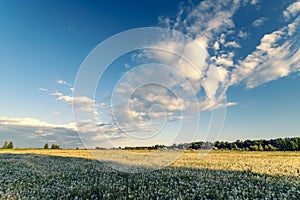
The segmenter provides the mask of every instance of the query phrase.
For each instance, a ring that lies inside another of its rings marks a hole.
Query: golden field
[[[223,170],[244,171],[250,171],[254,173],[279,176],[300,177],[300,152],[263,152],[241,151],[231,151],[213,150],[209,152],[195,151],[188,150],[179,153],[172,151],[161,151],[157,152],[151,151],[142,151],[110,150],[60,150],[28,149],[15,149],[13,150],[0,150],[0,154],[35,154],[55,156],[70,157],[93,159],[103,160],[116,161],[125,164],[130,164],[132,160],[138,160],[142,157],[148,156],[152,157],[149,162],[153,159],[162,158],[167,158],[174,153],[173,157],[178,159],[171,163],[169,166],[176,167]],[[145,163],[146,166],[149,163]]]

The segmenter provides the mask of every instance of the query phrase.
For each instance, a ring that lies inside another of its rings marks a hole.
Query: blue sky
[[[227,0],[214,3],[207,1],[45,1],[30,0],[25,2],[2,0],[0,4],[0,92],[0,142],[12,139],[17,147],[41,147],[45,143],[58,143],[65,147],[82,146],[82,141],[88,146],[112,146],[169,144],[201,139],[218,140],[253,139],[299,136],[300,90],[300,54],[299,50],[300,42],[300,2],[293,0],[276,1],[248,0],[233,1]],[[188,64],[178,64],[177,58],[171,57],[160,51],[134,51],[120,57],[109,66],[98,84],[95,98],[82,96],[71,99],[77,75],[81,65],[88,55],[99,43],[120,32],[140,27],[160,27],[178,31],[189,36],[190,42],[169,39],[155,43],[155,47],[183,52],[196,66],[203,76],[199,76]],[[130,97],[131,107],[124,106],[128,99],[123,99],[127,94],[120,92],[124,90],[128,92],[131,85],[149,78],[150,73],[155,80],[165,81],[170,85],[170,89],[151,84],[136,90]],[[170,76],[161,65],[146,65],[141,68],[136,67],[150,62],[162,63],[184,76],[198,96],[194,98],[182,87],[184,83],[177,74]],[[74,119],[72,108],[72,99],[79,111],[98,116],[98,121],[85,122]],[[220,111],[221,119],[226,110],[224,127],[213,127],[212,120],[220,120],[211,116]],[[195,109],[195,101],[201,104],[200,108]],[[177,99],[175,93],[183,94],[182,98]],[[214,70],[219,74],[217,79],[214,75]],[[138,82],[134,82],[138,77],[142,77]],[[182,127],[184,132],[177,131]]]

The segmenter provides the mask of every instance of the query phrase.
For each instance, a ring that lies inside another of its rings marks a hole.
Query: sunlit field
[[[128,173],[111,168],[103,162],[98,161],[86,150],[42,150],[31,149],[27,150],[0,150],[0,199],[28,199],[32,197],[39,199],[156,199],[249,199],[257,198],[262,199],[297,199],[300,195],[300,152],[253,152],[231,151],[220,151],[202,152],[189,150],[184,152],[181,157],[170,165],[161,169],[152,171],[145,171],[141,173]],[[150,155],[148,151],[102,150],[94,150],[92,154],[101,155],[103,161],[111,161],[126,165],[132,160],[139,160],[140,156]],[[161,158],[173,152],[161,151],[156,154],[150,154]],[[144,163],[145,167],[150,163]]]
[[[264,152],[241,151],[219,151],[213,150],[208,152],[206,151],[197,151],[187,150],[181,153],[176,152],[180,157],[172,163],[169,166],[178,167],[195,168],[224,170],[245,171],[250,171],[254,173],[258,173],[270,175],[274,175],[294,177],[296,181],[299,180],[300,172],[300,152],[284,152],[280,151],[276,152],[270,152],[262,151]],[[0,150],[0,154],[36,154],[65,157],[71,157],[91,159],[95,159],[94,154],[98,155],[98,160],[114,161],[126,164],[130,163],[130,160],[136,160],[141,156],[148,155],[150,151],[136,151],[114,150],[54,150],[34,149],[6,150]],[[172,151],[161,151],[156,154],[157,158],[172,154]],[[152,163],[142,163],[147,166]]]

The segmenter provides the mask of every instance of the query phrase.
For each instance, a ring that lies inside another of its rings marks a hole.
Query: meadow
[[[110,150],[94,150],[91,155],[88,150],[47,150],[30,149],[26,150],[0,150],[0,199],[298,199],[300,195],[300,152],[259,152],[237,151],[220,151],[202,152],[189,150],[182,152],[182,156],[170,165],[159,169],[137,173],[129,173],[112,168],[104,161],[109,161],[126,166],[130,164],[129,160],[139,160],[140,156],[150,152],[140,151]],[[161,151],[154,156],[160,157],[171,154],[167,151]],[[103,163],[98,161],[93,158],[94,154],[102,156]],[[147,167],[149,163],[145,163],[143,167]]]

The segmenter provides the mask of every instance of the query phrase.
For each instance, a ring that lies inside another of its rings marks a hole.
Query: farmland
[[[128,173],[113,169],[104,163],[94,160],[87,150],[33,150],[0,150],[0,199],[29,199],[33,197],[37,199],[155,199],[242,199],[297,199],[300,194],[300,180],[299,176],[300,164],[300,152],[251,152],[229,151],[212,151],[206,155],[200,156],[198,151],[185,151],[180,158],[167,167],[157,170],[140,173]],[[123,156],[116,157],[113,161],[127,166],[131,157],[123,157],[124,150],[100,150],[96,153],[103,155],[103,160],[108,160],[111,154]],[[141,152],[125,151],[134,158]]]

